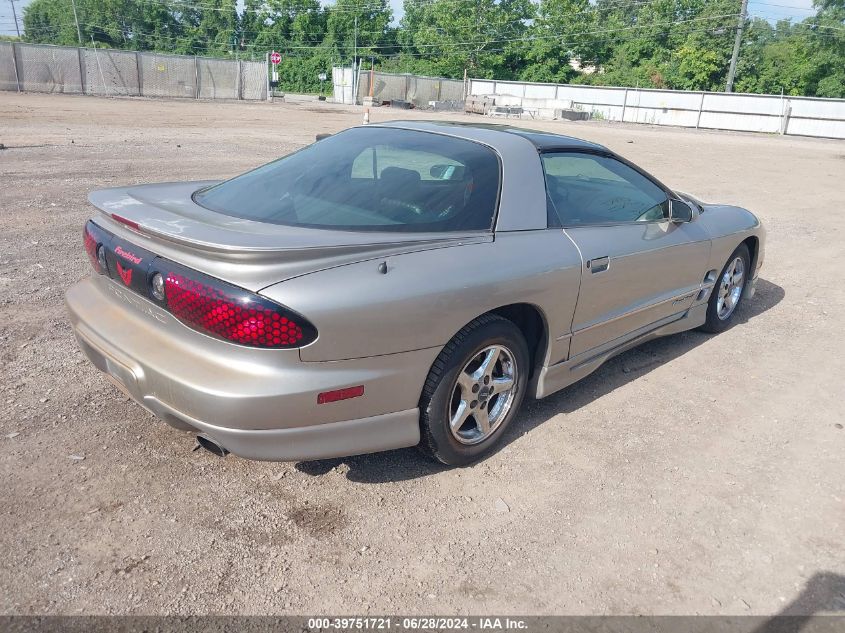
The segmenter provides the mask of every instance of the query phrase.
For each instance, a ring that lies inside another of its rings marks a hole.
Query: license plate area
[[[82,350],[96,368],[105,374],[108,379],[126,395],[131,397],[131,391],[136,386],[137,380],[134,372],[128,367],[110,357],[91,344],[82,335],[77,335],[77,340]]]

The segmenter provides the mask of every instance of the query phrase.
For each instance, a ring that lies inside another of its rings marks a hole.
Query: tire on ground
[[[717,279],[708,302],[707,312],[705,324],[699,328],[703,331],[713,333],[719,333],[729,328],[732,324],[745,296],[751,273],[750,266],[750,251],[744,242],[738,246],[730,256],[718,275]],[[718,315],[718,303],[720,287],[727,269],[737,257],[742,257],[745,273],[742,291],[733,310],[727,318],[721,319]]]
[[[521,405],[527,386],[530,356],[524,336],[513,322],[497,315],[487,314],[472,321],[453,337],[434,361],[423,388],[420,403],[421,441],[418,448],[425,454],[447,465],[460,466],[466,465],[492,453]],[[502,345],[510,351],[516,366],[515,395],[510,408],[496,430],[487,438],[477,444],[468,445],[460,442],[454,437],[450,429],[450,409],[458,375],[470,361],[486,347],[497,344]]]

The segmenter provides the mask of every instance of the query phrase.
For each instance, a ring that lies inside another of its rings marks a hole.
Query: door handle
[[[598,273],[605,271],[609,268],[609,256],[605,256],[601,257],[592,259],[587,262],[587,266],[593,274]]]

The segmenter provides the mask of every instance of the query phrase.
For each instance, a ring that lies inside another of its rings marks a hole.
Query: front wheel
[[[458,466],[466,465],[491,453],[521,404],[526,388],[529,369],[529,353],[523,334],[513,322],[495,315],[484,315],[464,327],[444,348],[433,364],[424,386],[420,402],[422,439],[419,447],[423,452],[444,464]]]
[[[744,296],[750,270],[750,254],[748,248],[745,244],[741,244],[731,255],[716,281],[708,303],[706,322],[700,329],[708,332],[717,333],[724,331],[731,325],[737,310]]]

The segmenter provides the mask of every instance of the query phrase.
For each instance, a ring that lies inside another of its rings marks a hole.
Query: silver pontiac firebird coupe
[[[612,356],[652,338],[695,328],[717,333],[729,327],[742,299],[752,297],[764,252],[764,229],[753,213],[733,206],[707,204],[671,189],[605,147],[569,137],[502,126],[420,122],[397,122],[354,128],[320,140],[302,150],[227,181],[156,184],[98,190],[89,197],[100,212],[84,227],[84,243],[94,272],[67,290],[67,305],[78,342],[91,361],[132,398],[172,426],[196,433],[199,444],[213,452],[264,460],[310,460],[414,446],[447,465],[465,465],[493,452],[526,396],[542,398],[586,376]]]

